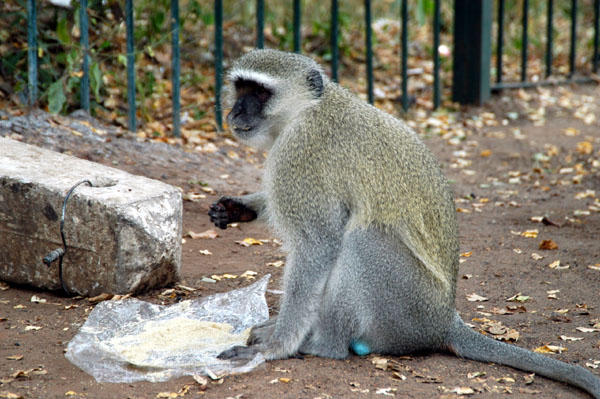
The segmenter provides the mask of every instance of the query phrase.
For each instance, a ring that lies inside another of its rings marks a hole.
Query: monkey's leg
[[[291,246],[287,259],[284,274],[284,293],[272,335],[264,342],[247,347],[235,347],[224,352],[219,355],[220,359],[243,358],[248,358],[257,352],[261,352],[267,360],[287,358],[295,355],[317,319],[325,284],[330,271],[338,256],[341,229],[329,236],[325,232],[317,238],[299,237],[295,240],[286,240]]]
[[[401,240],[375,228],[349,230],[344,236],[339,257],[327,283],[319,312],[319,317],[306,341],[301,348],[301,352],[320,356],[338,358],[347,356],[352,341],[364,344],[372,353],[405,354],[422,350],[435,350],[440,348],[455,311],[440,294],[432,278],[428,277],[423,267]]]

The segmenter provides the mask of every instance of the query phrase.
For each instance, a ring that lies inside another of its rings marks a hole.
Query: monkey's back
[[[317,209],[330,208],[333,215],[347,215],[345,229],[376,227],[398,237],[415,253],[429,273],[440,283],[439,288],[453,296],[458,263],[458,234],[453,196],[448,183],[433,155],[410,127],[392,116],[369,105],[335,83],[328,83],[318,105],[307,110],[299,123],[294,124],[282,133],[271,150],[267,162],[270,175],[265,177],[265,186],[272,199],[272,219],[275,225],[314,223],[327,216],[318,214]],[[303,215],[302,220],[283,215]]]

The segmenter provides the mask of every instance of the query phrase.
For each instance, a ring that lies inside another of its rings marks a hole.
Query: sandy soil
[[[563,345],[567,350],[548,356],[585,366],[600,360],[600,332],[580,332],[576,327],[592,327],[600,317],[600,271],[587,267],[600,263],[600,213],[592,209],[589,215],[575,211],[598,205],[593,194],[578,200],[575,195],[592,189],[600,197],[600,167],[597,163],[600,138],[597,120],[589,125],[556,107],[548,107],[545,126],[537,126],[522,113],[506,126],[465,126],[469,136],[452,146],[447,138],[437,136],[426,138],[426,143],[438,157],[453,185],[459,216],[462,260],[455,304],[465,320],[485,330],[483,319],[495,320],[519,333],[517,345],[531,349],[547,345]],[[531,383],[526,373],[506,367],[459,359],[447,354],[425,354],[399,358],[386,357],[393,367],[384,370],[373,364],[374,356],[354,357],[342,361],[311,357],[270,362],[249,374],[225,377],[202,386],[189,377],[163,383],[101,384],[64,358],[64,349],[93,306],[84,298],[66,298],[59,292],[46,292],[8,284],[0,293],[0,398],[153,398],[157,397],[214,398],[360,398],[393,396],[405,398],[460,397],[457,388],[470,388],[477,398],[589,398],[586,394],[574,388],[536,376]],[[184,202],[184,231],[202,232],[212,227],[206,214],[209,205],[221,195],[249,192],[259,188],[261,155],[216,140],[220,151],[211,154],[184,151],[181,147],[145,142],[109,129],[100,137],[83,124],[66,118],[50,124],[45,114],[36,114],[29,122],[4,116],[0,126],[0,134],[178,185],[186,192],[200,192],[199,181],[215,190],[195,202]],[[268,228],[255,222],[222,231],[214,240],[185,238],[182,260],[182,284],[197,289],[193,292],[177,289],[170,295],[161,297],[162,289],[138,296],[142,299],[162,304],[227,291],[249,283],[243,278],[209,283],[201,281],[204,276],[227,273],[239,275],[248,270],[273,274],[271,288],[279,288],[282,269],[266,264],[285,259]],[[501,119],[518,105],[512,97],[504,100],[497,98],[484,108],[466,109],[467,116],[494,111]],[[247,237],[272,240],[260,246],[243,247],[235,243]],[[598,88],[584,87],[573,95],[594,97],[594,107],[600,99]],[[544,165],[533,160],[534,155],[554,150],[558,152]],[[589,140],[596,152],[587,155],[577,151],[577,143]],[[551,239],[559,246],[556,250],[539,250],[540,241]],[[519,293],[530,298],[522,303],[506,300]],[[474,292],[488,300],[474,303],[466,298]],[[587,171],[578,184],[572,184],[578,168]],[[277,295],[267,294],[272,311],[277,309]],[[544,215],[551,224],[536,223],[529,218]],[[537,238],[528,238],[519,234],[537,228]],[[31,303],[32,295],[45,299],[46,303]],[[565,133],[566,128],[576,128],[579,134],[572,136]],[[584,338],[577,341],[562,341],[560,336]],[[557,260],[564,268],[551,268],[547,265]],[[66,126],[82,132],[81,136],[73,135]],[[39,330],[24,330],[29,325],[40,326]],[[209,250],[213,255],[202,255],[199,250]],[[231,150],[241,156],[232,160]],[[544,257],[536,261],[533,252]]]

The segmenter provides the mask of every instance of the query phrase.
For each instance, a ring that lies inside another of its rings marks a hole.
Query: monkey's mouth
[[[250,131],[255,128],[252,126],[243,126],[233,125],[232,128],[235,132],[246,132]]]
[[[233,133],[233,134],[242,139],[247,138],[253,135],[255,130],[256,130],[256,126],[248,125],[242,125],[242,126],[234,124],[230,126]]]

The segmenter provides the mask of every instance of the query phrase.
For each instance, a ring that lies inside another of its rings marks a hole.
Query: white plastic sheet
[[[131,298],[123,300],[102,302],[95,307],[80,330],[68,344],[66,356],[70,361],[102,382],[131,382],[144,380],[158,382],[186,375],[214,374],[219,375],[247,372],[265,361],[260,353],[252,360],[241,363],[216,359],[217,354],[232,346],[244,344],[250,327],[268,320],[268,309],[264,295],[270,276],[266,276],[250,286],[200,299],[183,301],[173,305],[165,306],[157,305]]]

